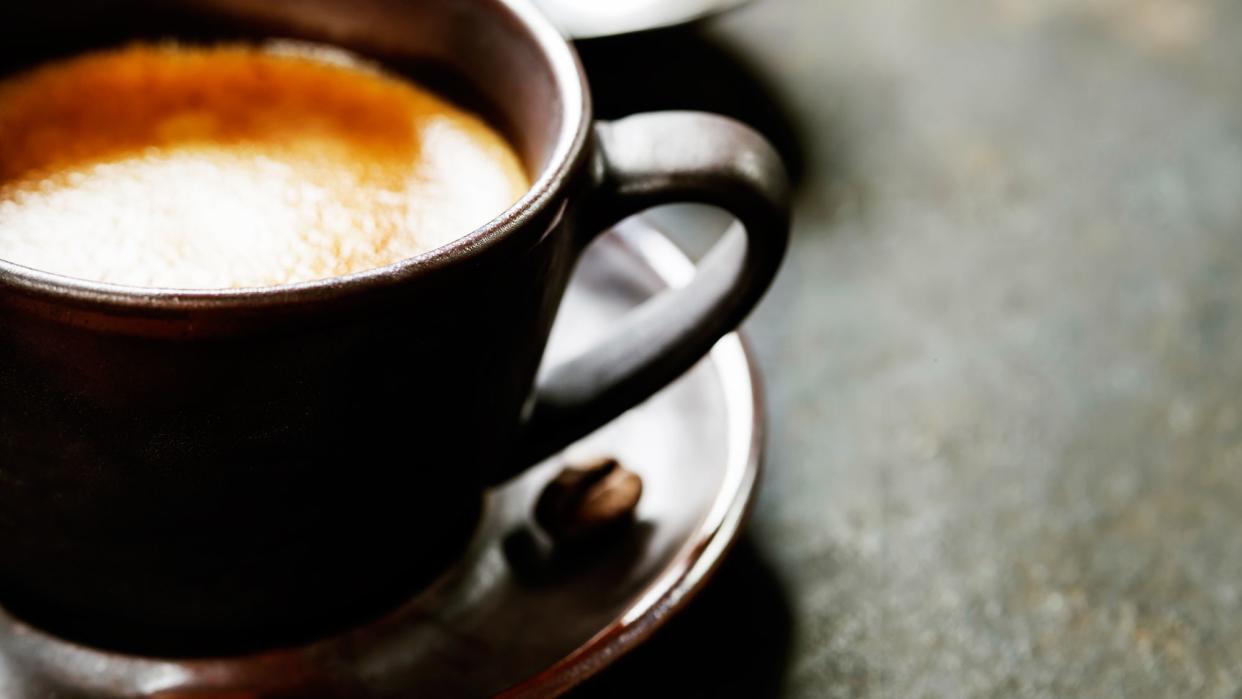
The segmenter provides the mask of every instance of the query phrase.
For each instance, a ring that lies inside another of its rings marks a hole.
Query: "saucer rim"
[[[766,405],[763,398],[762,377],[745,332],[739,329],[719,340],[707,357],[720,381],[731,434],[736,426],[732,417],[743,392],[747,396],[745,408],[749,412],[747,446],[744,454],[729,453],[726,470],[739,472],[734,479],[726,477],[707,516],[659,576],[648,585],[633,604],[581,646],[537,674],[497,694],[497,699],[542,699],[561,696],[596,675],[639,646],[688,605],[717,572],[749,520],[763,468],[763,458],[766,445]],[[651,221],[628,221],[616,227],[610,236],[669,287],[686,284],[694,273],[694,262]]]

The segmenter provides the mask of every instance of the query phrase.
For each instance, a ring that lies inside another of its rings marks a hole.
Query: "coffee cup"
[[[69,639],[123,651],[165,655],[216,655],[297,642],[359,623],[391,607],[442,572],[462,550],[477,523],[485,492],[632,408],[686,371],[753,308],[777,272],[788,237],[787,183],[778,156],[755,131],[721,116],[684,112],[643,114],[608,123],[593,121],[587,85],[572,48],[527,1],[255,0],[65,0],[0,8],[0,66],[8,73],[49,59],[141,39],[253,40],[275,37],[335,45],[374,59],[484,106],[530,169],[534,185],[498,218],[446,245],[381,268],[326,279],[262,288],[189,290],[124,286],[76,279],[0,260],[0,604],[22,619]],[[676,201],[718,205],[741,220],[706,256],[693,282],[643,305],[590,351],[539,373],[545,343],[576,260],[591,240],[624,217]]]

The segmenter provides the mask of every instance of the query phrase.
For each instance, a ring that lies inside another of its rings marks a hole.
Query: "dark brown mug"
[[[650,113],[611,123],[593,123],[586,84],[572,47],[524,0],[48,0],[0,7],[0,67],[8,72],[49,58],[141,38],[285,37],[330,43],[373,57],[484,108],[508,135],[538,179],[525,197],[491,223],[440,249],[387,267],[333,279],[265,289],[190,291],[125,287],[67,278],[0,261],[0,603],[18,616],[71,639],[129,651],[159,654],[218,654],[293,642],[358,622],[385,609],[444,569],[461,550],[476,524],[483,492],[633,407],[687,370],[750,311],[777,272],[788,236],[787,184],[779,158],[759,134],[726,118],[696,113]],[[695,281],[640,308],[593,350],[535,379],[553,320],[578,255],[595,236],[625,216],[671,201],[722,206],[742,221],[705,258]]]

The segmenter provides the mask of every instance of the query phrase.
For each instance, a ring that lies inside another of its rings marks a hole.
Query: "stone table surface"
[[[575,696],[828,697],[1238,697],[1242,688],[1242,194],[1242,4],[1232,0],[761,0],[700,27],[595,43],[582,47],[604,117],[655,108],[700,108],[732,114],[768,132],[788,158],[797,188],[796,220],[788,265],[747,329],[767,378],[770,429],[766,479],[747,534],[714,582],[667,629]],[[674,212],[668,222],[713,221],[699,212]],[[701,248],[702,232],[683,241]]]

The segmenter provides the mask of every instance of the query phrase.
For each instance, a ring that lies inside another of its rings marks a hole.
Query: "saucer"
[[[462,560],[430,587],[377,622],[308,645],[234,658],[178,660],[125,656],[65,642],[27,626],[0,611],[0,696],[7,698],[263,697],[556,696],[585,680],[645,640],[688,601],[710,577],[736,537],[754,492],[762,447],[762,415],[754,367],[738,334],[726,336],[703,362],[667,390],[566,451],[491,493],[478,533]],[[551,363],[586,349],[630,309],[662,288],[687,282],[694,265],[657,230],[635,218],[606,235],[587,251],[564,303],[548,352]],[[529,522],[533,503],[544,485],[566,465],[612,456],[644,479],[644,491],[633,528],[622,537],[569,558],[552,551]]]
[[[623,0],[604,3],[587,0],[537,0],[537,4],[568,38],[580,40],[608,37],[662,29],[697,21],[716,14],[723,13],[743,4],[748,0],[663,0],[657,3],[646,0]]]

